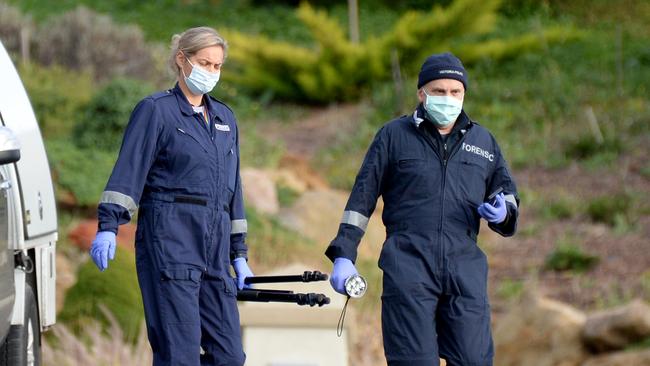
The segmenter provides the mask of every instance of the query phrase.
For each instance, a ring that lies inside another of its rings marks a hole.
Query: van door
[[[13,255],[8,247],[9,234],[8,229],[8,190],[12,189],[10,180],[8,179],[9,175],[6,166],[0,166],[0,321],[0,334],[5,334],[8,330],[11,319],[14,302],[14,270]],[[1,329],[6,326],[8,329]]]

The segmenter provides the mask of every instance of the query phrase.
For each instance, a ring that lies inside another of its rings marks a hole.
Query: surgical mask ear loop
[[[337,336],[340,337],[342,336],[344,320],[345,320],[346,311],[348,304],[349,301],[351,297],[348,295],[345,303],[340,316],[337,326]]]

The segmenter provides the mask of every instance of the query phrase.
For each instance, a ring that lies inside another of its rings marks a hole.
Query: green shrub
[[[92,207],[97,205],[113,167],[118,151],[108,152],[96,149],[81,149],[65,138],[45,140],[45,142],[52,173],[56,186],[57,201],[69,201],[69,194],[73,195],[75,204],[82,207]]]
[[[230,57],[235,72],[223,76],[257,94],[273,92],[276,98],[315,103],[359,99],[374,83],[391,80],[393,64],[396,55],[400,68],[408,75],[415,75],[423,60],[432,53],[452,49],[468,65],[487,57],[498,59],[508,58],[524,53],[542,49],[549,44],[560,42],[578,37],[579,32],[563,27],[548,28],[534,34],[523,34],[504,40],[479,40],[480,36],[488,34],[494,27],[499,0],[456,0],[445,8],[436,7],[428,12],[405,12],[389,31],[356,45],[349,41],[342,26],[323,11],[318,11],[305,3],[298,8],[297,16],[309,29],[316,44],[313,48],[275,41],[265,37],[251,36],[228,30],[223,33],[232,45]],[[426,43],[422,44],[421,39],[427,39]]]
[[[524,285],[523,281],[506,278],[501,281],[497,289],[497,294],[502,298],[506,300],[511,300],[518,299],[522,294],[524,289]]]
[[[650,179],[650,163],[646,163],[646,165],[640,168],[640,174],[647,179]]]
[[[94,319],[99,320],[104,327],[110,326],[110,321],[104,315],[99,306],[102,303],[115,317],[124,333],[126,339],[132,341],[136,339],[141,324],[144,320],[144,312],[135,267],[135,261],[134,254],[118,246],[114,260],[109,262],[109,268],[104,272],[100,272],[91,260],[82,265],[78,272],[78,282],[68,290],[62,311],[58,314],[58,319],[76,334],[80,334],[88,322]]]
[[[280,224],[276,218],[256,212],[253,208],[247,208],[246,213],[248,224],[248,230],[247,243],[249,247],[249,257],[261,265],[267,268],[271,268],[278,265],[289,263],[294,260],[306,260],[306,258],[323,258],[321,247],[316,247],[312,241],[289,229]]]
[[[71,131],[75,123],[80,120],[79,115],[81,110],[89,101],[93,95],[93,81],[89,72],[74,71],[58,66],[45,67],[34,63],[21,63],[18,69],[23,83],[26,89],[43,135],[45,139],[67,136]]]
[[[545,260],[544,268],[548,270],[558,271],[562,271],[585,272],[594,267],[599,261],[599,257],[585,253],[581,248],[574,244],[570,243],[560,243],[553,252],[548,255]]]
[[[76,122],[72,129],[72,140],[67,134],[51,133],[57,137],[46,139],[46,146],[57,190],[57,199],[69,202],[69,194],[73,195],[75,204],[84,207],[91,207],[96,205],[111,172],[119,150],[124,132],[131,112],[137,102],[149,93],[151,88],[137,81],[126,79],[115,79],[98,92],[74,117]],[[64,109],[62,114],[72,112]]]
[[[605,223],[614,226],[622,220],[627,221],[631,220],[633,198],[628,193],[617,193],[615,194],[598,197],[589,202],[587,209],[587,212],[592,221]]]
[[[85,149],[99,149],[116,153],[121,145],[123,135],[133,109],[138,102],[152,91],[152,87],[136,80],[119,78],[113,80],[97,93],[85,108],[73,131],[73,140],[78,147]]]
[[[640,341],[630,344],[625,347],[625,350],[631,350],[629,351],[636,350],[650,350],[650,337],[648,337]]]
[[[566,199],[557,199],[549,202],[539,203],[543,205],[540,209],[543,217],[547,219],[556,220],[568,219],[573,217],[577,212],[577,208],[575,203],[570,201]]]
[[[285,207],[289,207],[295,202],[297,198],[301,195],[292,188],[280,183],[277,185],[278,199],[280,206]]]
[[[329,184],[335,188],[348,190],[352,188],[366,152],[369,147],[372,140],[378,129],[366,123],[361,123],[358,129],[331,147],[327,147],[318,153],[315,163],[319,171],[323,171],[328,179]]]
[[[608,138],[599,143],[592,135],[584,135],[575,140],[568,142],[565,148],[565,152],[569,157],[580,160],[587,159],[599,154],[611,153],[617,155],[623,151],[623,144],[621,140],[617,138]]]
[[[261,136],[258,131],[253,128],[247,128],[240,125],[240,148],[241,162],[242,166],[249,166],[265,168],[273,168],[277,167],[280,160],[285,151],[283,143],[275,143],[268,140]]]

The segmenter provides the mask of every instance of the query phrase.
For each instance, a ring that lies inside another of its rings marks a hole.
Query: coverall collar
[[[185,115],[188,116],[194,115],[195,113],[191,105],[183,93],[178,83],[176,83],[174,89],[173,87],[172,91],[175,95],[176,96],[180,111]]]
[[[208,110],[208,114],[211,121],[217,118],[224,124],[225,119],[222,112],[222,108],[218,108],[218,103],[211,97],[207,94],[205,94],[202,100],[206,106]],[[179,84],[177,82],[172,90],[172,91],[176,96],[177,100],[180,110],[183,114],[187,116],[191,116],[195,114],[191,104],[190,104],[180,88]]]

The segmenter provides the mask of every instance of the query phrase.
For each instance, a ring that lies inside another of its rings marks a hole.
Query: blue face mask
[[[424,108],[430,120],[439,127],[446,127],[455,122],[461,112],[463,103],[462,100],[449,96],[432,96],[427,94],[423,89],[424,94],[426,95],[426,99],[424,103]]]
[[[192,64],[190,60],[186,57],[187,60],[193,68],[189,76],[185,76],[184,72],[183,70],[183,74],[185,78],[185,82],[191,92],[195,95],[201,95],[209,93],[215,86],[219,80],[220,76],[220,70],[215,73],[211,73],[204,70],[203,69]]]

